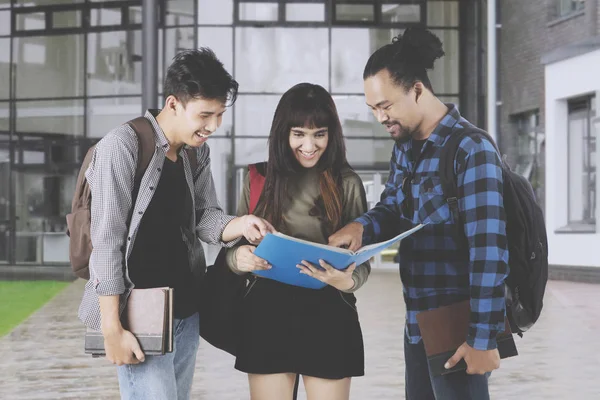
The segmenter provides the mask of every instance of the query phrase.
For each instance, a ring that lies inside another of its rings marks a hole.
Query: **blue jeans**
[[[190,398],[191,389],[197,352],[199,344],[199,317],[197,313],[185,319],[174,319],[173,323],[174,335],[173,352],[160,356],[146,356],[143,363],[132,365],[125,365],[117,367],[121,398],[125,400],[186,400]]]
[[[410,344],[405,336],[404,344],[405,366],[405,377],[406,399],[409,400],[489,400],[488,383],[489,374],[483,375],[469,375],[464,371],[460,371],[446,375],[437,377],[431,377],[425,351],[422,340],[417,344]]]

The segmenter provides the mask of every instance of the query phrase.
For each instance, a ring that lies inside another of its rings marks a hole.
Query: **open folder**
[[[468,369],[464,359],[450,369],[445,368],[446,363],[466,340],[468,335],[470,316],[470,301],[466,300],[451,305],[417,313],[416,317],[432,375],[437,376]],[[519,355],[511,332],[509,322],[505,319],[505,331],[497,335],[497,347],[501,359]]]
[[[312,277],[302,274],[296,266],[305,260],[319,267],[319,260],[323,260],[335,268],[341,270],[345,269],[354,262],[358,266],[388,247],[398,243],[424,226],[420,224],[386,241],[365,246],[355,251],[312,242],[296,238],[279,233],[266,235],[254,252],[255,255],[264,259],[273,267],[269,270],[256,271],[252,272],[259,276],[275,280],[292,285],[315,289],[319,289],[325,286],[326,284]]]
[[[121,321],[124,328],[135,335],[145,355],[163,355],[172,351],[173,347],[173,292],[172,288],[160,287],[162,288],[133,289],[129,296],[125,309],[121,316]],[[85,335],[85,353],[94,356],[105,356],[104,339],[102,333],[88,328]]]

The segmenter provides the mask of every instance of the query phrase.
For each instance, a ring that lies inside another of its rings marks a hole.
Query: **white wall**
[[[577,57],[546,65],[545,69],[546,145],[546,221],[548,234],[549,256],[549,263],[555,265],[600,267],[600,221],[596,220],[596,233],[557,233],[556,231],[567,226],[568,183],[567,152],[568,137],[568,117],[567,100],[596,92],[596,104],[600,94],[600,75],[597,71],[600,61],[600,49]],[[596,149],[596,165],[600,166],[600,152]],[[600,132],[600,125],[596,122],[596,132]],[[600,203],[596,206],[597,214],[600,209]],[[600,187],[600,181],[595,183]],[[600,114],[596,109],[596,116]],[[596,193],[600,192],[597,186]]]

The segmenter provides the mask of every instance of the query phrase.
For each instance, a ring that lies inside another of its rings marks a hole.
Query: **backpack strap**
[[[249,213],[253,213],[257,205],[263,190],[266,178],[265,176],[266,166],[266,162],[255,164],[250,164],[248,167],[249,171],[250,187],[250,194]]]
[[[472,136],[479,135],[484,137],[492,143],[499,155],[501,154],[497,145],[493,139],[486,131],[474,127],[470,129],[465,129],[457,133],[451,134],[444,145],[439,158],[439,170],[442,189],[450,210],[451,216],[456,226],[458,238],[464,238],[464,224],[461,220],[458,206],[457,179],[455,168],[455,162],[457,153],[461,142],[465,136]]]
[[[129,126],[133,129],[137,136],[138,140],[138,161],[136,169],[135,180],[139,184],[154,154],[156,145],[154,134],[154,130],[149,120],[142,116],[134,119],[128,122]]]

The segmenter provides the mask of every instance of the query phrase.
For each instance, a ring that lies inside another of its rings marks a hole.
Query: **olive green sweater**
[[[323,244],[327,244],[329,239],[325,236],[318,216],[311,216],[309,212],[314,207],[316,199],[320,196],[318,173],[313,169],[300,173],[290,185],[291,201],[288,208],[284,213],[284,219],[286,223],[286,229],[283,233],[301,239]],[[343,184],[342,225],[349,223],[366,212],[366,196],[361,179],[351,168],[345,168],[342,172]],[[354,286],[346,292],[354,292],[365,283],[370,273],[370,264],[368,261],[356,267],[353,273]],[[249,173],[245,174],[243,190],[240,199],[237,212],[238,216],[248,214],[250,194]],[[240,246],[235,246],[227,251],[227,264],[235,272],[241,275],[242,271],[237,270],[235,263],[235,253]]]

